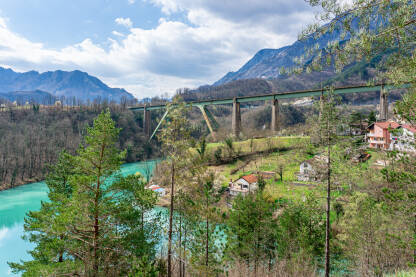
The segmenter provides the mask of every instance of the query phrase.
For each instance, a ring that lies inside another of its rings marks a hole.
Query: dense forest
[[[87,127],[91,125],[93,119],[107,106],[103,105],[72,107],[53,107],[41,109],[34,105],[27,109],[10,109],[0,112],[0,188],[7,188],[29,182],[43,180],[45,175],[48,171],[48,165],[54,164],[57,160],[59,152],[64,149],[73,154],[82,141],[82,137],[85,133]],[[109,105],[112,116],[118,126],[122,129],[118,142],[119,147],[127,149],[126,162],[132,162],[147,159],[155,155],[155,148],[148,144],[142,130],[142,113],[135,113],[119,105]]]

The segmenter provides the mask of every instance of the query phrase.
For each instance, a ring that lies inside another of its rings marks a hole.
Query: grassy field
[[[301,144],[305,144],[309,141],[309,137],[293,136],[287,137],[273,137],[265,138],[251,139],[243,141],[237,141],[233,142],[233,147],[235,151],[240,153],[245,154],[252,152],[265,151],[271,148],[275,148],[277,147],[282,148],[286,148],[298,146]],[[216,143],[209,143],[207,146],[207,155],[212,154],[219,148],[227,148],[226,142],[218,142]]]
[[[297,181],[296,173],[299,172],[299,166],[302,161],[309,159],[314,156],[307,152],[309,141],[309,137],[274,137],[249,140],[238,142],[234,142],[234,148],[241,153],[249,153],[253,151],[264,151],[271,148],[277,148],[278,150],[269,154],[260,155],[247,159],[241,159],[229,164],[211,167],[212,170],[216,171],[218,177],[223,186],[227,186],[230,180],[234,181],[242,176],[260,171],[268,171],[279,172],[278,168],[282,166],[283,172],[283,180],[280,180],[280,176],[276,173],[274,178],[268,179],[265,192],[270,195],[272,199],[287,198],[285,199],[301,200],[309,193],[316,193],[323,196],[325,192],[323,186],[313,182],[301,182]],[[208,145],[207,149],[212,153],[219,147],[226,147],[224,143],[213,143]],[[233,173],[237,168],[241,169]]]
[[[307,194],[312,193],[323,199],[326,193],[326,185],[315,182],[306,182],[298,181],[296,175],[299,170],[300,163],[308,159],[312,158],[314,154],[324,151],[324,149],[316,149],[309,145],[310,137],[273,137],[267,138],[249,140],[233,143],[234,150],[243,154],[258,151],[264,151],[271,148],[277,149],[275,152],[267,154],[260,154],[252,157],[239,159],[231,163],[218,166],[211,166],[211,170],[214,170],[217,174],[218,180],[222,186],[228,186],[230,180],[234,181],[245,175],[262,171],[272,171],[276,173],[274,178],[266,180],[267,184],[265,190],[273,199],[278,199],[282,198],[296,200],[302,200]],[[372,157],[366,162],[358,164],[349,163],[348,166],[343,166],[344,175],[349,176],[354,173],[363,173],[370,170],[372,171],[376,160],[384,160],[384,154],[376,150],[368,150]],[[220,147],[227,149],[225,143],[212,143],[207,145],[208,153],[212,154]],[[335,189],[332,193],[334,199],[341,196],[342,192]],[[283,180],[280,180],[279,171],[279,167],[283,167]],[[359,185],[359,177],[356,185]]]

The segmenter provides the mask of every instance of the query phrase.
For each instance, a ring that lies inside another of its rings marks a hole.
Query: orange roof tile
[[[243,179],[249,183],[249,184],[257,182],[257,176],[253,175],[255,174],[252,174],[244,176],[241,178]]]
[[[375,125],[383,129],[387,129],[390,128],[395,129],[401,126],[397,123],[392,121],[387,121],[385,122],[376,122]]]

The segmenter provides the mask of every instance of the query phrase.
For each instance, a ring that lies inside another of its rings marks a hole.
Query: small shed
[[[253,174],[251,174],[243,176],[235,181],[230,183],[230,195],[233,196],[240,194],[244,195],[248,193],[257,189],[257,176]]]
[[[328,158],[320,156],[316,156],[308,160],[304,161],[300,164],[300,170],[297,176],[298,181],[321,181],[323,178],[323,172],[325,164]]]
[[[235,185],[239,186],[244,189],[244,188],[249,189],[255,187],[253,186],[257,186],[257,176],[253,174],[248,174],[250,175],[243,176],[235,181],[234,184]]]

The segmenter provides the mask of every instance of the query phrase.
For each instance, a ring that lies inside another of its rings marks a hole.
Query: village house
[[[401,126],[397,128],[395,132],[391,135],[391,140],[389,148],[389,150],[395,150],[403,152],[416,152],[415,144],[416,132],[416,127],[409,125],[401,125]]]
[[[158,194],[158,195],[162,197],[165,196],[166,192],[164,188],[162,188],[157,185],[152,185],[147,188],[153,191]]]
[[[257,176],[253,174],[248,174],[250,175],[243,176],[235,181],[229,183],[229,190],[230,196],[235,196],[239,194],[245,195],[256,190],[257,188]]]
[[[306,161],[305,161],[300,164],[300,170],[298,174],[297,172],[297,177],[298,181],[321,181],[323,178],[323,173],[325,165],[326,160],[328,159],[324,156],[316,156]]]
[[[370,125],[367,129],[366,140],[369,144],[370,149],[371,148],[382,149],[388,150],[390,148],[391,140],[391,135],[389,131],[389,130],[393,130],[399,128],[400,124],[397,123],[392,121],[387,121],[385,122],[376,122]]]
[[[415,145],[414,146],[415,141],[416,127],[409,125],[405,124],[401,125],[395,122],[391,121],[385,122],[378,122],[374,123],[368,127],[368,132],[366,138],[370,148],[382,149],[387,150],[395,150],[403,152],[416,152]]]

